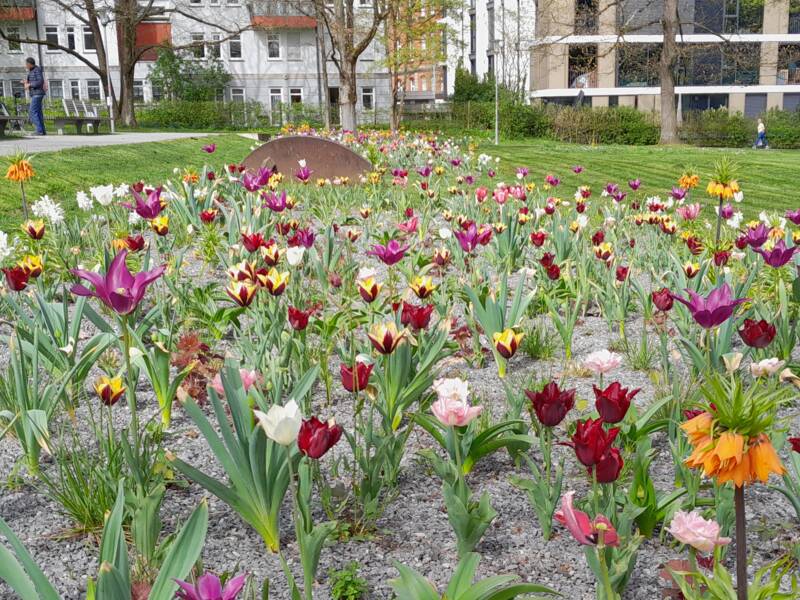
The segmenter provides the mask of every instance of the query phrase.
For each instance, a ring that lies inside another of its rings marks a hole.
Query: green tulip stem
[[[136,382],[134,380],[130,354],[131,346],[131,339],[129,325],[129,314],[121,315],[122,337],[126,375],[127,391],[126,396],[131,416],[131,430],[134,443],[135,455],[139,458],[140,441],[139,422],[136,401]]]
[[[604,531],[600,531],[598,544],[597,546],[598,560],[600,567],[604,592],[605,596],[607,600],[615,600],[615,593],[611,584],[606,557],[607,550],[603,543]]]

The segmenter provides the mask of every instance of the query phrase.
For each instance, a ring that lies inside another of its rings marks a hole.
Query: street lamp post
[[[113,86],[111,72],[111,65],[109,47],[109,37],[107,31],[107,27],[111,20],[111,9],[107,5],[97,10],[97,14],[103,27],[103,34],[105,47],[107,84],[108,92],[106,96],[106,102],[109,114],[110,122],[110,130],[113,135],[115,132],[115,119],[113,105]]]

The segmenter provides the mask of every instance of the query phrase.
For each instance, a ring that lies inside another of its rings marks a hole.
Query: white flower
[[[452,234],[452,232],[449,228],[445,227],[443,227],[439,229],[438,234],[441,239],[444,240],[451,238]]]
[[[90,188],[90,192],[93,198],[102,206],[109,206],[113,201],[114,186],[110,184],[108,185],[103,185]]]
[[[76,195],[76,201],[80,209],[87,212],[91,210],[93,206],[92,198],[83,191],[79,191]]]
[[[295,442],[300,429],[302,416],[299,407],[293,398],[284,406],[277,405],[272,405],[266,414],[258,410],[254,410],[258,423],[264,430],[267,436],[277,443],[284,446],[288,446]]]
[[[743,219],[743,214],[741,211],[737,211],[731,218],[726,221],[726,224],[730,227],[737,230],[740,226]]]
[[[742,353],[737,352],[733,353],[724,354],[722,358],[726,367],[726,371],[730,374],[734,372],[739,369],[743,357]]]
[[[186,229],[187,233],[188,236],[192,236],[194,232],[194,228],[193,228],[192,224],[188,224]]]
[[[752,363],[750,367],[751,373],[754,377],[760,377],[773,375],[781,369],[784,365],[785,361],[774,358],[769,358],[756,363]]]
[[[611,228],[615,225],[616,221],[616,220],[613,216],[609,216],[605,218],[604,222],[604,226],[607,228]]]
[[[742,191],[741,190],[734,193],[734,201],[738,203],[742,202],[744,196]]]
[[[432,387],[439,398],[466,403],[469,397],[469,383],[459,378],[443,378],[434,380]]]
[[[583,214],[579,214],[581,215],[578,215],[575,222],[577,223],[579,229],[584,229],[587,225],[589,220],[587,215]]]
[[[582,365],[596,374],[605,374],[619,367],[622,362],[622,357],[618,354],[611,352],[607,349],[603,349],[589,354],[584,360]]]
[[[124,198],[129,194],[130,190],[129,186],[127,184],[123,183],[114,190],[113,195],[118,198]]]
[[[302,262],[305,250],[305,248],[301,246],[296,247],[291,247],[287,249],[286,256],[288,264],[293,267],[298,265]]]
[[[133,211],[129,213],[128,221],[129,225],[133,226],[138,224],[142,219],[136,212]]]
[[[363,267],[358,271],[357,278],[359,280],[363,280],[371,278],[376,276],[377,272],[375,269]]]
[[[300,168],[305,168],[307,164],[305,159],[302,159],[298,161]]]
[[[32,205],[31,210],[34,215],[40,218],[47,218],[54,226],[64,221],[64,212],[60,205],[52,200],[47,195],[43,195],[37,202]]]
[[[0,262],[7,258],[11,254],[13,250],[13,246],[9,245],[7,233],[0,231]]]

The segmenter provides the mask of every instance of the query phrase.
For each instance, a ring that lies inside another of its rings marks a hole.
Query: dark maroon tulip
[[[546,270],[547,275],[550,280],[559,280],[561,272],[559,266],[555,264],[551,264]]]
[[[583,465],[590,467],[598,463],[603,456],[610,448],[620,429],[615,427],[606,431],[603,427],[604,422],[602,418],[595,420],[589,418],[583,421],[577,421],[576,430],[571,439],[570,446],[574,448],[577,458]]]
[[[774,325],[770,324],[765,320],[757,321],[750,319],[745,319],[742,329],[738,331],[744,343],[749,346],[755,348],[765,348],[772,342],[776,334],[776,329]]]
[[[251,253],[256,252],[261,247],[266,247],[268,244],[261,233],[257,232],[258,233],[242,233],[242,244],[247,251]]]
[[[597,246],[601,244],[605,241],[605,236],[604,231],[598,230],[591,236],[592,245]]]
[[[302,310],[292,306],[288,306],[288,320],[292,328],[297,331],[302,331],[308,326],[309,318],[313,313],[313,309],[306,310]]]
[[[340,373],[342,385],[348,392],[363,391],[367,387],[374,364],[368,364],[358,361],[356,361],[354,370],[343,363],[340,366]]]
[[[538,231],[530,233],[530,239],[532,244],[537,247],[541,247],[544,243],[547,237],[547,233],[543,231]]]
[[[617,448],[610,448],[600,459],[594,466],[598,483],[611,483],[617,480],[625,462]]]
[[[713,259],[716,267],[720,267],[725,266],[729,260],[731,255],[731,252],[727,250],[722,250],[714,252]]]
[[[788,438],[788,440],[794,452],[800,453],[800,437],[790,437],[792,438]]]
[[[617,266],[616,271],[616,280],[620,282],[624,282],[628,277],[629,272],[629,268],[625,266]]]
[[[604,391],[593,385],[593,388],[596,399],[596,407],[602,419],[608,423],[617,423],[623,420],[629,408],[631,401],[640,390],[639,388],[630,391],[622,386],[617,382],[612,382]]]
[[[525,390],[525,393],[530,400],[537,417],[541,424],[550,427],[557,426],[565,417],[568,412],[574,407],[576,389],[561,390],[555,381],[551,381],[545,385],[541,391]]]
[[[652,293],[651,296],[654,304],[658,310],[665,312],[669,311],[673,306],[674,301],[670,291],[665,287]]]
[[[553,253],[548,252],[543,254],[543,255],[539,260],[540,264],[545,268],[548,268],[554,264],[555,257]]]
[[[313,459],[319,459],[338,442],[342,435],[343,431],[342,427],[332,419],[325,424],[316,417],[313,416],[309,419],[303,420],[298,435],[297,441],[299,450],[305,455]]]

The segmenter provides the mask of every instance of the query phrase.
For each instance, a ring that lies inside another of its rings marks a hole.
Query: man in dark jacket
[[[46,90],[45,82],[43,72],[41,67],[37,66],[34,58],[30,57],[26,59],[26,67],[28,70],[27,78],[22,82],[29,94],[30,98],[30,106],[29,113],[30,119],[36,129],[36,135],[45,135],[44,119],[43,114],[42,105]]]

